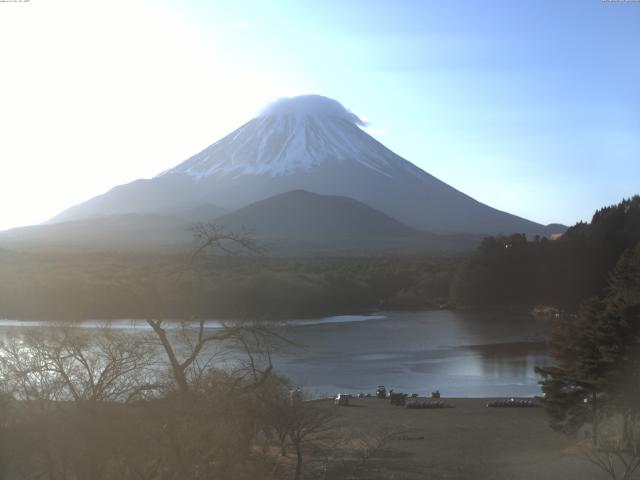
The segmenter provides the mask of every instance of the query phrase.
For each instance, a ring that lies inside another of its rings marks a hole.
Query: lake
[[[376,315],[340,316],[309,320],[291,320],[277,328],[297,345],[273,356],[274,369],[313,396],[321,396],[338,392],[357,393],[373,393],[377,385],[385,385],[388,389],[425,395],[438,388],[443,396],[456,397],[532,396],[541,394],[533,366],[550,364],[545,343],[550,329],[548,323],[525,314],[464,311],[431,310],[415,312],[382,312]],[[0,320],[0,337],[9,337],[22,328],[38,328],[44,323]],[[144,321],[120,320],[112,322],[110,326],[136,332],[146,331]],[[83,328],[101,327],[105,322],[82,322]],[[211,321],[206,324],[211,329],[219,328],[220,322]]]
[[[525,314],[514,314],[434,310],[417,312],[386,312],[373,316],[332,317],[321,321],[299,321],[287,330],[288,337],[305,347],[274,359],[276,368],[312,394],[343,392],[373,392],[379,384],[398,391],[423,394],[439,389],[443,396],[463,397],[512,396],[531,396],[541,394],[533,368],[537,365],[546,365],[550,362],[545,343],[549,333],[549,324]]]

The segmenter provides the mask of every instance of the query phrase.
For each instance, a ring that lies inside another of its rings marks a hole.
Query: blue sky
[[[269,2],[175,1],[134,2],[63,2],[47,7],[41,2],[0,5],[0,40],[15,47],[4,59],[11,76],[0,95],[10,106],[0,114],[0,125],[11,140],[0,143],[5,199],[27,206],[1,212],[0,228],[44,220],[67,206],[139,177],[150,177],[190,156],[246,121],[275,96],[317,93],[336,99],[370,123],[370,132],[385,145],[440,179],[487,204],[543,223],[588,220],[594,210],[640,191],[640,3],[593,1],[375,1]],[[35,182],[34,170],[43,172]]]

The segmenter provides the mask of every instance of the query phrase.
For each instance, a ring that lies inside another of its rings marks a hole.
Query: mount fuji
[[[363,130],[364,122],[336,101],[319,95],[308,95],[277,100],[256,117],[233,132],[180,164],[149,179],[142,179],[120,186],[64,211],[43,226],[10,231],[9,238],[15,240],[25,235],[32,237],[45,234],[47,228],[60,243],[65,243],[66,232],[86,232],[91,224],[96,225],[95,231],[109,231],[111,236],[126,237],[129,223],[134,222],[138,242],[144,243],[140,225],[149,225],[156,243],[164,225],[171,224],[171,235],[184,241],[184,226],[193,221],[208,221],[215,218],[234,227],[241,220],[254,219],[260,226],[279,225],[281,235],[287,236],[302,227],[283,226],[288,222],[299,222],[304,215],[314,217],[323,212],[323,221],[331,223],[326,211],[345,218],[324,226],[337,238],[348,234],[353,241],[354,230],[339,232],[336,225],[346,225],[359,214],[380,225],[364,228],[361,239],[375,232],[379,237],[387,226],[396,237],[402,231],[404,236],[415,237],[427,232],[434,238],[440,235],[464,235],[476,238],[482,235],[519,233],[547,235],[563,231],[562,226],[544,226],[488,206],[453,188],[391,151]],[[291,199],[300,199],[307,210],[297,208],[295,216],[286,210],[297,203]],[[260,203],[288,192],[299,192],[270,203]],[[355,202],[336,201],[335,197],[350,199]],[[277,236],[277,229],[267,228],[272,236]],[[287,207],[274,208],[275,204]]]
[[[316,95],[308,95],[282,99],[269,106],[258,116],[217,142],[173,168],[150,179],[139,180],[114,188],[110,191],[64,211],[51,221],[56,222],[85,219],[97,215],[150,212],[157,213],[180,213],[180,206],[189,205],[204,212],[203,205],[213,205],[233,210],[287,191],[304,190],[320,194],[350,197],[378,210],[411,227],[428,232],[448,234],[468,233],[475,234],[521,233],[547,235],[555,232],[544,226],[495,209],[479,202],[439,180],[393,152],[363,131],[364,122],[335,100]]]

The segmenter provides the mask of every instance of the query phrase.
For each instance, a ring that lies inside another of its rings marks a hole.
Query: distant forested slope
[[[584,299],[600,294],[607,283],[609,274],[624,251],[634,247],[640,240],[640,195],[614,205],[598,210],[590,223],[578,223],[556,240],[536,237],[532,241],[521,235],[491,237],[485,238],[479,248],[462,263],[451,284],[451,297],[454,304],[478,306],[519,306],[528,307],[537,304],[546,304],[574,310]]]
[[[254,318],[259,319],[305,317],[370,311],[378,309],[425,308],[437,306],[447,301],[451,278],[457,268],[456,259],[421,257],[344,257],[328,258],[204,257],[190,269],[185,256],[118,253],[91,254],[77,253],[25,253],[0,251],[0,318],[73,320],[159,317],[177,319],[195,317],[214,318]]]

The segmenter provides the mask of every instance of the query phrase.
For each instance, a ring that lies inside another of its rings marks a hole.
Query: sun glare
[[[207,32],[207,41],[201,41],[180,17],[149,2],[90,2],[68,1],[5,5],[0,20],[0,41],[7,47],[3,51],[3,87],[0,91],[2,141],[0,146],[3,174],[1,201],[0,229],[43,221],[67,207],[121,183],[152,176],[203,148],[229,131],[229,125],[239,125],[252,117],[258,107],[277,97],[298,92],[287,81],[269,72],[256,73],[237,64],[216,43],[216,30]]]

